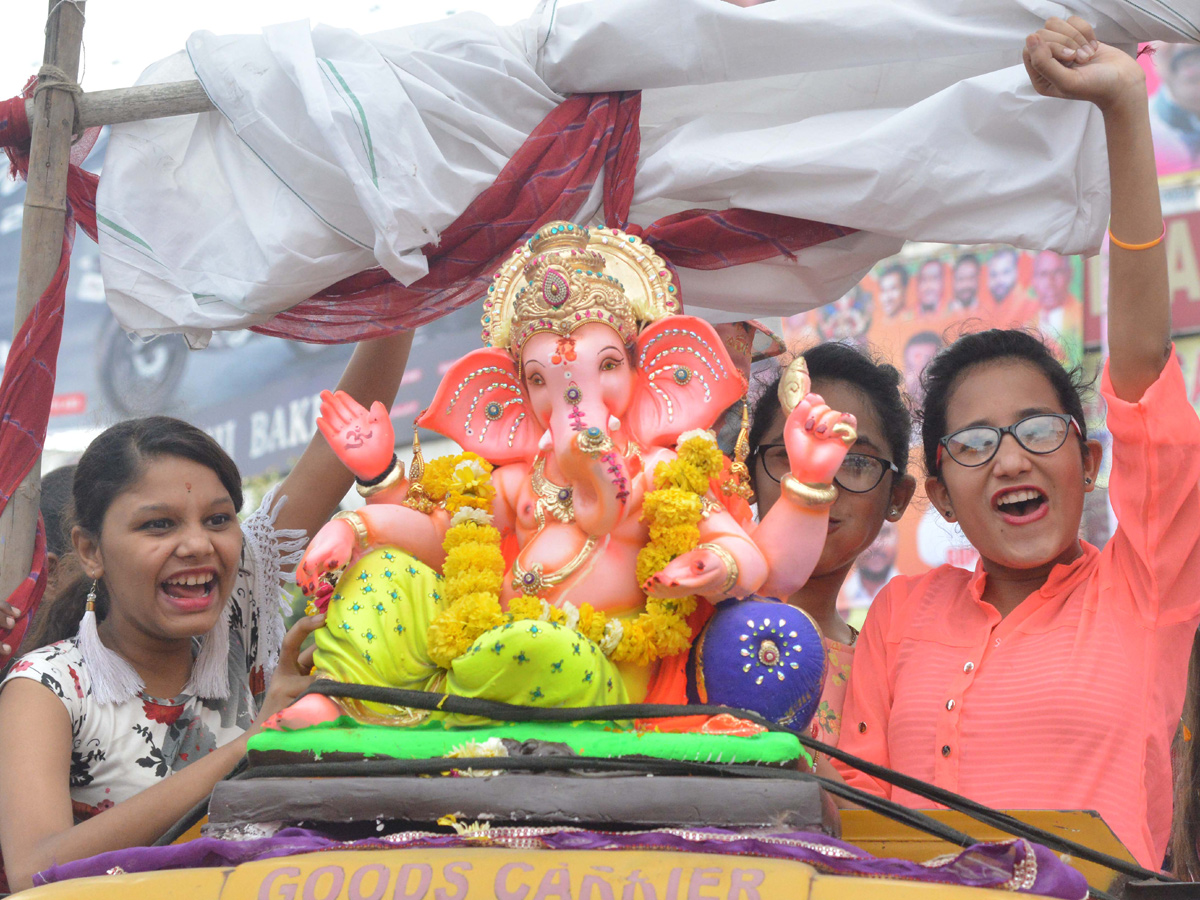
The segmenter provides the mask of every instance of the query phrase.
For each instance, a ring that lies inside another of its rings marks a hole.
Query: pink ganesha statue
[[[408,479],[393,455],[394,433],[385,409],[365,410],[344,394],[325,395],[320,426],[336,453],[357,477],[367,505],[355,513],[341,513],[315,535],[296,573],[301,586],[328,618],[316,635],[315,667],[321,677],[372,685],[420,689],[527,705],[574,706],[712,699],[691,650],[712,610],[749,604],[803,615],[787,606],[750,597],[787,597],[807,580],[823,547],[835,473],[855,436],[853,418],[831,410],[809,388],[802,360],[789,369],[779,393],[789,415],[784,435],[791,468],[780,502],[756,525],[726,491],[733,478],[709,428],[747,389],[711,325],[681,313],[673,273],[639,237],[560,222],[544,226],[495,273],[484,302],[484,347],[452,365],[418,424],[453,439],[465,452],[423,464],[418,445]],[[730,665],[758,691],[784,691],[759,710],[784,721],[820,693],[820,683],[786,691],[801,646],[788,617],[738,615]],[[414,724],[428,714],[310,693],[288,714],[297,726],[351,714],[361,721]]]

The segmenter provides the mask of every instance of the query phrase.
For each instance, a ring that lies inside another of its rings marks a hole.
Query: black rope
[[[302,772],[305,777],[328,777],[405,776],[439,774],[454,770],[550,771],[633,772],[660,775],[712,775],[711,764],[689,761],[649,758],[609,758],[566,756],[517,756],[502,757],[405,759],[383,758],[364,760],[311,762],[303,765]],[[254,767],[240,774],[236,780],[267,778],[295,777],[298,768],[292,764],[274,764]],[[790,770],[775,770],[779,774]]]
[[[860,758],[771,722],[756,713],[715,705],[629,704],[589,707],[543,708],[419,691],[344,683],[325,679],[313,683],[307,692],[336,697],[344,697],[395,706],[476,716],[501,721],[543,721],[562,722],[685,717],[699,715],[734,714],[772,731],[792,734],[808,749],[827,755],[880,780],[964,814],[998,830],[1042,844],[1059,852],[1065,852],[1115,871],[1141,879],[1174,882],[1175,878],[1120,859],[1019,820],[956,793]]]
[[[1001,831],[1027,838],[1057,851],[1071,854],[1122,873],[1143,879],[1174,883],[1178,879],[1160,872],[1153,871],[1070,840],[1054,833],[1029,824],[956,793],[860,758],[828,744],[797,734],[801,744],[814,752],[823,753],[873,777],[964,814]]]
[[[556,722],[611,721],[656,718],[675,718],[705,715],[723,715],[736,714],[737,718],[750,721],[770,731],[791,734],[795,732],[768,720],[756,713],[719,705],[626,704],[584,707],[531,707],[495,701],[422,691],[338,682],[327,678],[313,682],[305,692],[340,698],[348,698],[393,706],[481,717],[501,722]]]
[[[203,819],[207,812],[209,803],[209,797],[205,797],[184,814],[170,829],[154,842],[152,846],[166,846],[174,843],[178,840],[199,822]]]

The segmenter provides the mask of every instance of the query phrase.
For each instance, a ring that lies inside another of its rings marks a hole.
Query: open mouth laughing
[[[169,603],[184,612],[197,612],[208,608],[216,599],[219,583],[216,569],[206,568],[179,572],[162,581],[159,586]]]
[[[1042,518],[1049,512],[1049,500],[1046,492],[1039,488],[1029,485],[1023,485],[1004,489],[995,493],[992,498],[992,506],[1007,523],[1017,525],[1030,523]]]

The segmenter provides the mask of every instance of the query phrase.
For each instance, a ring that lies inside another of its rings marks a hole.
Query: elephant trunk
[[[609,534],[623,519],[626,513],[631,487],[628,465],[616,448],[609,424],[609,413],[603,406],[589,411],[574,405],[552,417],[550,429],[553,453],[558,466],[573,488],[573,500],[576,522],[589,535]]]

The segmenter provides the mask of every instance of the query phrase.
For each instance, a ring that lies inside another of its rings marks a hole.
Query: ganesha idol
[[[364,409],[344,394],[324,395],[320,428],[357,480],[367,505],[328,522],[313,539],[297,571],[299,583],[327,619],[316,635],[315,668],[319,677],[537,706],[593,706],[629,702],[715,702],[754,710],[803,729],[820,694],[825,660],[816,626],[798,610],[764,598],[787,597],[805,582],[820,555],[836,490],[831,481],[854,437],[854,421],[808,393],[802,359],[784,377],[785,439],[792,473],[783,480],[783,499],[755,524],[737,485],[745,448],[734,465],[722,455],[709,428],[747,387],[711,325],[682,313],[672,270],[636,236],[560,222],[543,227],[495,272],[484,301],[483,347],[453,364],[418,424],[454,440],[465,452],[424,463],[418,447],[407,479],[393,454],[394,434],[385,408]],[[283,725],[301,726],[349,715],[369,723],[416,724],[428,713],[310,693],[284,714]]]

